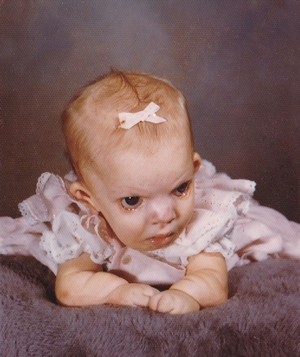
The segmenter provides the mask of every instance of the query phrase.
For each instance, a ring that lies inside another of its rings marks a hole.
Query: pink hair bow
[[[129,129],[138,123],[141,122],[145,121],[157,124],[161,123],[166,121],[167,120],[161,117],[160,117],[155,114],[160,108],[161,107],[153,102],[151,102],[144,110],[134,113],[126,112],[122,112],[118,114],[120,123],[119,127],[125,129]]]

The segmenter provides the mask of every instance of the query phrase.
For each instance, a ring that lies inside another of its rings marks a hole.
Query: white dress
[[[192,219],[176,241],[171,246],[153,251],[141,252],[122,246],[116,237],[109,236],[105,220],[101,215],[88,209],[83,203],[77,201],[68,194],[68,188],[71,182],[77,179],[73,172],[63,178],[49,173],[42,174],[38,181],[36,194],[21,203],[19,207],[23,217],[15,219],[4,217],[0,218],[0,254],[13,254],[32,255],[56,274],[58,265],[85,252],[89,254],[92,260],[107,270],[125,278],[131,282],[140,282],[156,285],[166,285],[174,283],[184,276],[189,257],[202,252],[220,252],[226,258],[228,270],[237,265],[242,265],[254,260],[262,260],[271,257],[287,257],[300,260],[300,225],[287,219],[277,211],[257,204],[252,198],[255,188],[255,183],[248,180],[233,180],[225,174],[216,173],[214,165],[204,160],[200,169],[195,178],[195,209]]]

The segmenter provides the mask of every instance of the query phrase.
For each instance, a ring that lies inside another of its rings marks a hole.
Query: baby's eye
[[[183,196],[187,194],[189,190],[190,186],[190,183],[192,182],[186,182],[182,184],[175,189],[174,192],[175,195],[181,197],[179,196]]]
[[[128,210],[132,210],[138,207],[142,202],[141,198],[137,196],[128,196],[130,197],[126,197],[121,200],[121,204],[124,209]]]

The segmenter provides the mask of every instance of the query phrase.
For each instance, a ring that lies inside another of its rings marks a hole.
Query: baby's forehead
[[[186,145],[182,142],[181,144],[175,141],[175,146],[165,141],[153,146],[147,145],[132,145],[126,148],[115,147],[108,151],[103,152],[95,157],[93,168],[98,172],[100,176],[110,179],[115,177],[128,179],[128,181],[134,182],[138,178],[144,177],[143,180],[147,181],[148,176],[157,177],[160,181],[166,174],[175,175],[181,174],[193,163],[193,151],[190,145]]]

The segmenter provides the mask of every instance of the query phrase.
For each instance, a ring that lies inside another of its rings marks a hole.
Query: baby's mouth
[[[173,242],[174,234],[173,232],[170,232],[166,234],[161,234],[148,238],[147,241],[150,242],[154,249],[159,249],[167,246],[168,245]]]

